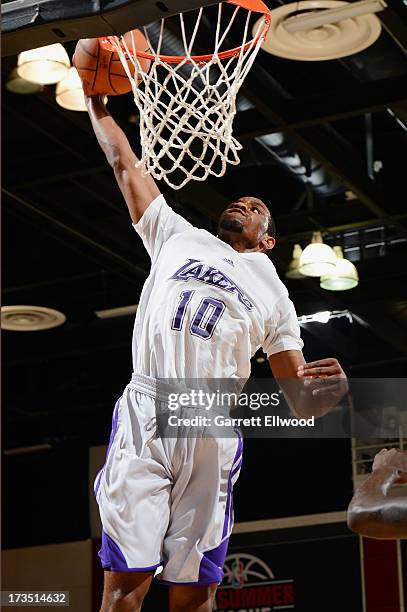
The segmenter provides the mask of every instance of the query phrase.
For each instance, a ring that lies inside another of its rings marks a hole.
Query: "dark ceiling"
[[[199,226],[214,230],[220,210],[235,196],[252,194],[268,200],[277,223],[278,241],[271,257],[283,279],[295,241],[306,246],[313,230],[321,229],[328,244],[343,244],[347,256],[355,261],[361,278],[358,288],[340,294],[319,289],[318,279],[285,281],[300,316],[322,310],[348,310],[355,315],[352,323],[337,319],[326,325],[315,323],[304,326],[305,357],[338,356],[349,375],[364,377],[405,376],[407,356],[407,224],[406,195],[407,121],[407,6],[399,0],[387,0],[388,7],[380,16],[385,27],[379,40],[365,52],[339,60],[320,62],[294,62],[261,52],[242,90],[234,130],[244,146],[239,167],[230,167],[224,178],[190,184],[178,193],[170,192],[164,183],[161,188],[176,210]],[[8,74],[16,63],[16,56],[3,59],[3,305],[26,304],[53,307],[65,313],[67,320],[63,327],[43,332],[3,332],[3,381],[6,448],[68,440],[100,445],[105,441],[112,407],[131,373],[131,336],[133,317],[98,320],[94,311],[137,303],[141,288],[149,269],[149,259],[131,225],[113,174],[99,149],[86,114],[66,111],[56,104],[53,85],[36,95],[15,95],[4,89]],[[137,115],[130,95],[109,99],[109,109],[138,151]],[[267,365],[254,362],[254,374],[269,376]],[[69,42],[65,45],[71,56],[76,44]],[[284,2],[268,0],[271,9]]]

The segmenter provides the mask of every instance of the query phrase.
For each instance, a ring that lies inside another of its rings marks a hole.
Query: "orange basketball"
[[[131,90],[131,85],[118,54],[115,52],[104,49],[97,39],[82,39],[78,41],[73,58],[73,63],[82,79],[89,88],[90,94],[99,95],[103,94],[111,96],[127,93]],[[138,30],[133,30],[133,36],[137,49],[144,51],[148,51],[148,44],[142,32]],[[149,69],[150,61],[143,58],[139,58],[140,65],[146,73]],[[129,50],[132,51],[132,41],[131,32],[128,32],[124,37]],[[131,75],[134,76],[135,68],[131,60],[128,60],[128,65]],[[137,81],[140,82],[141,78]]]

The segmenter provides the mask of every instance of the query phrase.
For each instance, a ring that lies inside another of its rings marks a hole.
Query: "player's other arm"
[[[348,391],[347,377],[336,358],[327,358],[312,362],[306,363],[301,350],[287,350],[270,355],[269,362],[273,375],[277,379],[291,410],[297,417],[306,418],[313,416],[319,417],[324,415],[337,405],[340,400]]]
[[[108,162],[113,169],[118,184],[128,207],[132,222],[136,225],[152,201],[161,193],[151,175],[143,176],[141,169],[134,168],[138,159],[131,147],[126,136],[107,110],[101,96],[89,96],[85,94],[86,105],[96,137],[106,156]]]
[[[397,449],[384,449],[376,456],[373,466],[373,472],[356,491],[348,508],[347,521],[350,529],[361,535],[378,539],[402,539],[407,538],[407,496],[388,496],[391,486],[397,483],[407,482],[407,454]]]
[[[292,412],[299,418],[317,417],[323,415],[336,406],[348,390],[346,376],[337,360],[333,358],[322,359],[314,362],[306,363],[301,349],[303,345],[301,338],[297,315],[294,306],[285,292],[275,303],[266,324],[267,333],[263,345],[263,349],[267,353],[271,369],[283,393]]]

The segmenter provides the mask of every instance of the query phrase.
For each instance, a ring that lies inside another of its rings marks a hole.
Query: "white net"
[[[124,68],[132,84],[134,100],[140,114],[140,134],[142,153],[138,166],[158,180],[164,179],[173,189],[180,189],[191,180],[205,181],[210,174],[219,177],[225,173],[228,164],[238,165],[239,161],[238,153],[242,147],[233,134],[233,122],[236,112],[236,96],[256,57],[267,32],[267,25],[259,23],[253,38],[249,30],[252,11],[237,6],[221,3],[216,8],[216,26],[213,17],[208,19],[203,8],[195,12],[196,19],[190,36],[187,35],[186,15],[179,15],[179,30],[183,48],[178,57],[163,55],[166,42],[166,20],[162,20],[153,41],[151,28],[144,28],[144,34],[147,40],[153,57],[148,72],[143,69],[144,63],[136,52],[130,51],[137,47],[131,34],[131,44],[127,45],[124,37],[112,37],[108,39],[119,54]],[[206,38],[209,24],[214,47],[210,56],[195,56],[193,52],[203,25]],[[242,30],[239,45],[229,58],[227,51],[223,51],[233,28],[239,23]],[[188,13],[188,24],[191,17]]]

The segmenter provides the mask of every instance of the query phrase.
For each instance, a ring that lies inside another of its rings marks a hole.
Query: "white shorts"
[[[104,568],[114,571],[152,571],[162,566],[164,570],[157,576],[160,581],[179,584],[203,584],[221,583],[223,576],[223,566],[233,522],[233,501],[232,490],[241,469],[243,443],[240,433],[236,432],[236,438],[161,438],[156,435],[155,419],[156,405],[154,380],[144,376],[134,376],[114,408],[111,436],[105,464],[95,480],[95,490],[103,528],[102,547],[99,554]]]

